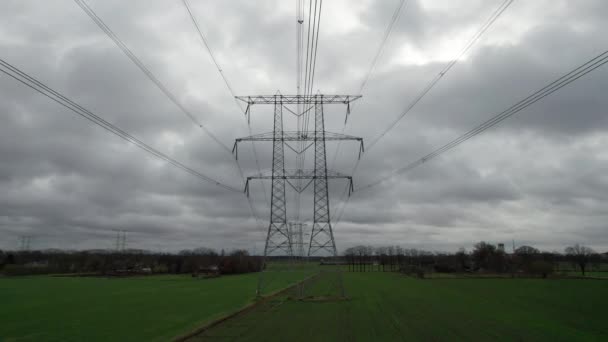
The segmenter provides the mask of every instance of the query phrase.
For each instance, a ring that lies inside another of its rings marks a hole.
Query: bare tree
[[[539,250],[531,246],[523,245],[514,250],[513,262],[516,267],[520,270],[527,272],[531,272],[533,268],[538,268],[538,264],[532,267],[535,262],[542,258]]]
[[[587,265],[592,257],[595,253],[594,250],[589,247],[584,246],[577,244],[573,246],[568,247],[564,250],[566,254],[573,263],[577,264],[580,268],[583,276],[585,275],[585,270]]]
[[[537,249],[533,247],[525,245],[518,247],[514,252],[519,255],[531,255],[540,254],[540,251]]]
[[[459,270],[462,271],[469,270],[469,256],[465,248],[461,247],[455,256],[458,264]]]

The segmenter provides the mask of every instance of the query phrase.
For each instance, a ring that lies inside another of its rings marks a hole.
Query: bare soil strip
[[[245,314],[255,308],[262,305],[275,298],[285,294],[301,284],[318,276],[318,274],[315,274],[287,287],[264,296],[257,300],[244,306],[240,309],[207,323],[200,327],[192,331],[178,337],[173,340],[175,342],[185,342],[192,338],[202,334],[211,328],[216,326],[238,316]]]

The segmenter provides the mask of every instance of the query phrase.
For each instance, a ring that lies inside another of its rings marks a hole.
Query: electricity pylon
[[[115,248],[117,252],[123,251],[123,253],[126,249],[127,231],[125,230],[115,230],[117,234],[115,244]]]
[[[25,235],[20,237],[20,250],[23,251],[29,251],[31,246],[31,242],[32,236],[29,236]]]
[[[293,247],[292,248],[294,252],[294,256],[296,259],[300,259],[304,257],[304,234],[303,229],[306,225],[301,222],[289,222],[289,230]]]
[[[313,222],[308,249],[308,257],[323,250],[333,256],[337,256],[337,250],[331,223],[328,179],[346,179],[349,183],[349,195],[353,188],[352,177],[327,169],[326,141],[352,140],[360,143],[359,156],[364,150],[362,138],[325,131],[324,105],[333,104],[344,104],[347,108],[347,118],[350,112],[350,103],[361,97],[349,95],[277,95],[236,96],[238,100],[245,102],[247,106],[245,113],[250,121],[251,106],[261,104],[274,105],[273,131],[236,139],[233,150],[238,158],[238,143],[245,141],[273,141],[272,171],[247,177],[245,190],[249,196],[249,181],[253,179],[271,179],[270,220],[264,250],[264,259],[277,251],[290,257],[294,255],[294,246],[287,219],[286,185],[300,193],[313,184],[314,201]],[[309,148],[314,146],[314,169],[285,169],[285,145],[297,154],[305,153]],[[283,109],[296,116],[301,116],[314,110],[314,131],[295,131],[284,130]],[[302,108],[301,112],[289,108],[292,104]]]

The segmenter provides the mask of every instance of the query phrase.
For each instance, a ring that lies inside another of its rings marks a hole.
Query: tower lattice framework
[[[289,256],[293,255],[293,245],[291,242],[291,235],[288,228],[287,221],[286,196],[286,188],[284,154],[283,119],[282,115],[283,109],[282,99],[275,97],[274,102],[274,119],[273,140],[271,191],[271,208],[270,221],[264,251],[264,256],[272,253],[278,249],[286,252]]]
[[[271,179],[270,220],[264,250],[264,258],[280,251],[282,255],[293,256],[295,251],[288,223],[286,192],[288,186],[299,193],[304,192],[312,183],[314,200],[313,221],[308,248],[308,256],[324,251],[331,256],[337,256],[337,249],[331,222],[329,190],[329,179],[346,179],[349,183],[349,195],[353,188],[352,177],[327,169],[326,141],[350,140],[360,142],[359,156],[364,151],[362,138],[325,131],[324,106],[330,104],[341,104],[346,105],[348,117],[350,110],[350,103],[361,97],[350,95],[277,95],[237,96],[237,99],[247,104],[246,114],[249,118],[251,114],[251,106],[261,104],[274,105],[273,131],[236,139],[233,150],[238,158],[238,143],[246,141],[272,141],[272,168],[270,174],[264,173],[247,177],[246,191],[249,195],[249,182],[253,179]],[[297,154],[305,153],[309,148],[314,147],[314,168],[289,170],[285,169],[285,146]],[[296,116],[301,116],[314,111],[314,131],[290,131],[284,129],[283,116],[284,109]],[[289,108],[294,105],[301,110]]]
[[[321,250],[329,251],[333,256],[337,256],[337,250],[332,228],[330,217],[330,209],[327,168],[326,145],[324,123],[323,96],[320,94],[320,98],[316,97],[314,105],[315,109],[315,136],[314,143],[315,147],[314,154],[314,202],[313,223],[308,252],[309,256]]]

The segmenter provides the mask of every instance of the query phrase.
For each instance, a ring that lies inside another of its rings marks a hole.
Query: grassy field
[[[331,302],[312,302],[287,300],[279,298],[213,328],[191,340],[195,341],[220,340],[258,341],[332,341],[471,340],[482,341],[493,340],[562,341],[585,340],[593,341],[608,340],[607,308],[608,304],[608,282],[600,280],[564,279],[415,279],[388,273],[344,273],[344,279],[350,300]]]
[[[608,271],[586,271],[584,277],[607,278],[608,278]],[[564,275],[576,277],[583,277],[582,273],[579,271],[562,271],[557,274],[559,275]]]
[[[189,276],[157,276],[115,279],[74,277],[32,277],[0,278],[0,341],[106,341],[110,340],[131,341],[165,341],[192,330],[204,323],[238,309],[253,301],[258,277],[257,273],[206,279],[196,279]],[[270,282],[263,288],[266,294],[285,287],[308,275],[311,270],[303,271],[269,273]]]
[[[608,304],[608,282],[603,280],[561,279],[415,279],[392,273],[344,273],[344,282],[349,301],[297,301],[289,299],[287,295],[276,297],[235,318],[214,327],[191,340],[300,341],[485,340],[608,340],[608,330],[606,308]],[[0,278],[0,341],[92,341],[109,340],[132,341],[167,341],[253,302],[258,274],[249,274],[208,279],[194,279],[189,276],[159,276],[115,279],[95,278],[38,277]],[[316,272],[318,268],[312,265],[303,265],[297,269],[288,269],[279,264],[264,273],[264,292],[268,295]],[[335,283],[335,272],[328,272],[306,283],[306,293],[318,296],[327,296]]]

